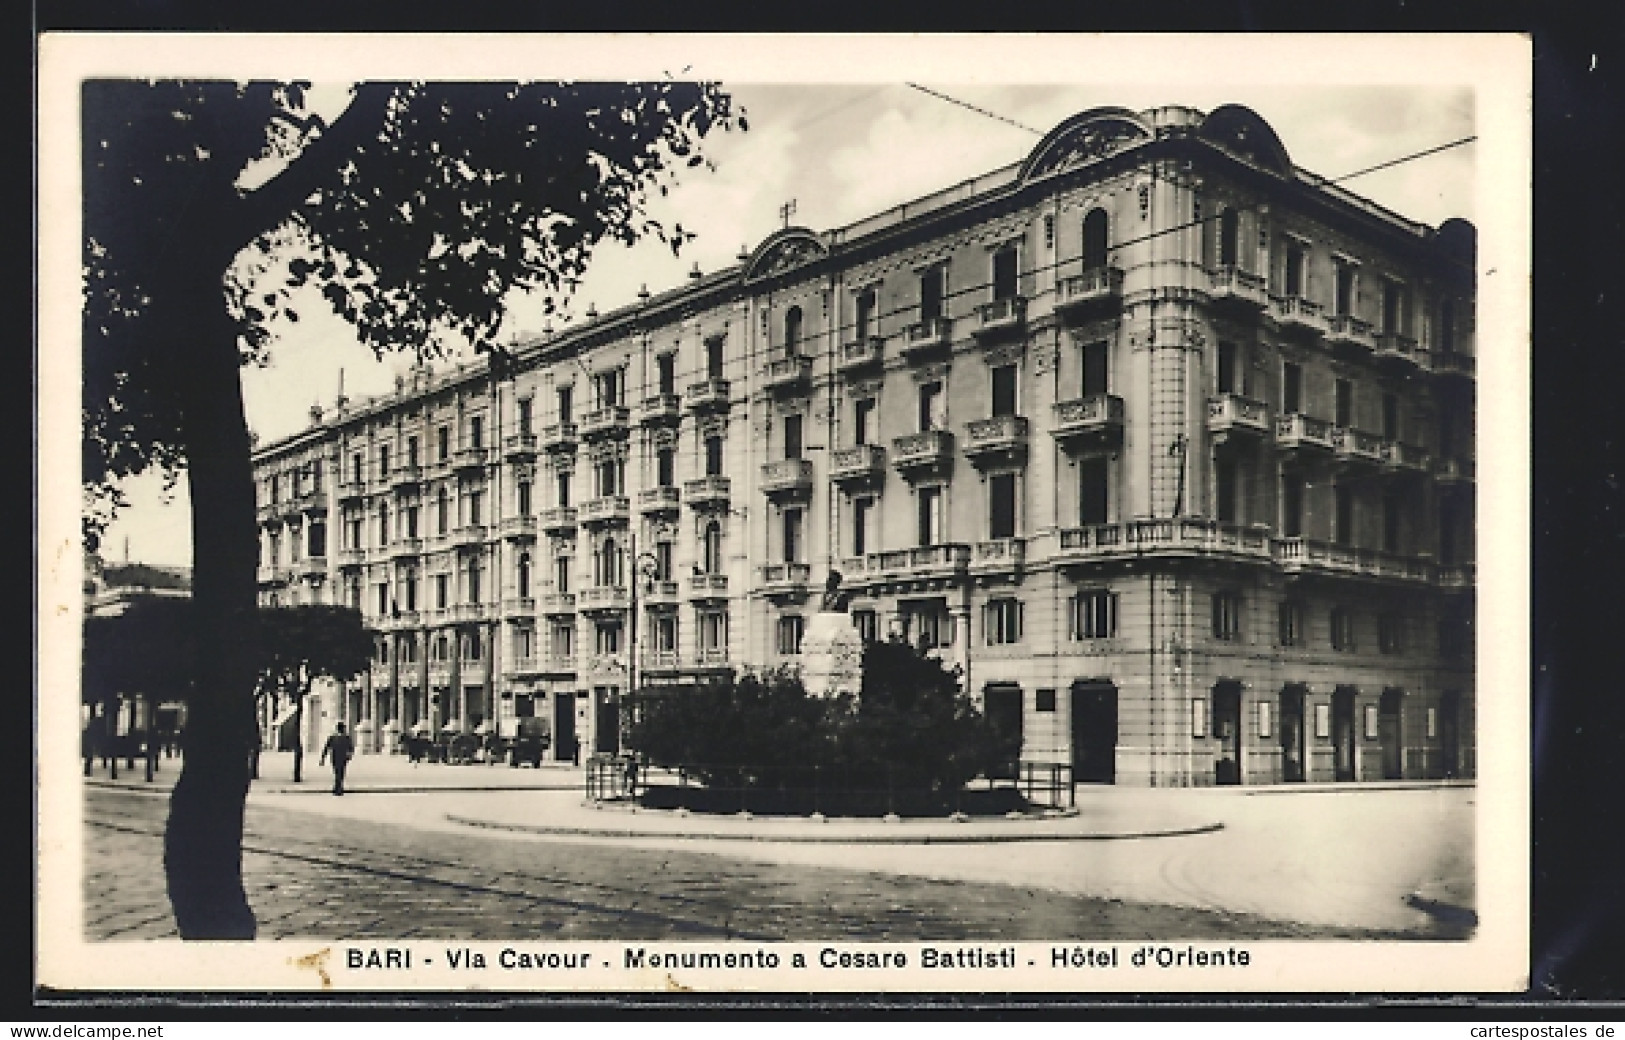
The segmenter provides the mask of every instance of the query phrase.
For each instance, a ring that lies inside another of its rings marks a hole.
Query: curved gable
[[[1077,114],[1055,127],[1028,156],[1019,174],[1019,181],[1023,182],[1056,174],[1131,147],[1154,137],[1151,128],[1138,114],[1124,108],[1100,107]]]
[[[745,266],[744,279],[750,281],[781,273],[820,260],[829,254],[827,248],[813,232],[805,228],[793,227],[775,232],[762,242],[753,253]]]
[[[1285,176],[1291,176],[1293,167],[1289,156],[1275,132],[1256,112],[1242,105],[1229,104],[1218,107],[1204,119],[1197,131],[1197,136],[1246,161]]]

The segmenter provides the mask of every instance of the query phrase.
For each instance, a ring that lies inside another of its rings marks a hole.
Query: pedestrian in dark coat
[[[342,721],[336,724],[336,732],[329,737],[324,746],[318,763],[323,765],[331,754],[333,763],[334,781],[332,793],[337,796],[343,795],[344,778],[348,763],[354,752],[353,740],[346,732],[346,726]]]

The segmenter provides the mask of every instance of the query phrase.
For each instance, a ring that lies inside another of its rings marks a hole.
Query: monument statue
[[[838,570],[831,568],[827,577],[821,605],[820,612],[845,614],[848,610],[847,601],[848,597],[840,588],[843,578]]]
[[[861,688],[863,641],[848,616],[848,595],[841,590],[842,575],[832,567],[827,577],[819,611],[809,621],[801,646],[801,678],[806,689],[816,696],[836,696],[843,693],[858,694]]]

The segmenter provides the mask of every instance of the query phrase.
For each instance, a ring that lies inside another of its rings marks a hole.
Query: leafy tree
[[[83,628],[82,665],[82,695],[84,703],[101,708],[103,718],[111,718],[121,695],[138,697],[146,703],[148,720],[154,719],[159,700],[186,695],[192,676],[187,660],[193,628],[193,614],[191,600],[180,598],[134,600],[120,614],[87,616]],[[150,780],[156,767],[157,745],[149,731],[146,743],[146,778]],[[93,734],[86,755],[96,750],[95,743],[105,743],[105,735]],[[111,759],[116,777],[116,755]]]
[[[294,704],[293,782],[302,782],[304,704],[316,679],[326,677],[345,684],[368,668],[373,646],[373,634],[364,627],[360,611],[348,606],[306,604],[292,606],[261,608],[258,619],[260,664],[257,692],[260,697],[284,697]]]
[[[87,542],[93,545],[118,505],[117,480],[156,467],[171,473],[184,464],[190,484],[196,648],[183,771],[172,798],[165,842],[165,879],[183,938],[253,938],[256,925],[240,879],[242,820],[254,740],[256,536],[250,446],[238,373],[242,363],[265,360],[276,320],[298,321],[293,294],[307,284],[376,351],[405,350],[432,357],[461,342],[489,351],[510,290],[527,290],[551,313],[558,292],[583,271],[597,242],[655,237],[676,249],[691,236],[680,227],[665,228],[646,213],[650,190],[665,191],[679,167],[701,165],[700,142],[713,129],[745,124],[717,85],[683,83],[365,83],[354,88],[344,112],[327,122],[307,104],[308,83],[93,80],[82,84],[84,227],[83,420]]]

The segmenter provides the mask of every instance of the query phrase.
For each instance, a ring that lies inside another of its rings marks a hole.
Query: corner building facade
[[[1474,765],[1474,229],[1461,220],[1421,226],[1295,167],[1272,129],[1250,109],[1090,109],[1055,127],[1024,161],[832,232],[782,228],[731,268],[514,348],[512,372],[477,364],[400,379],[395,394],[318,416],[305,433],[258,451],[266,598],[324,597],[357,605],[380,632],[377,662],[341,708],[377,749],[418,720],[464,727],[533,713],[553,720],[555,757],[617,746],[617,701],[631,687],[793,662],[828,570],[838,570],[864,635],[899,633],[955,663],[996,724],[1019,733],[1023,762],[1070,765],[1076,781],[1164,786],[1470,777]]]

